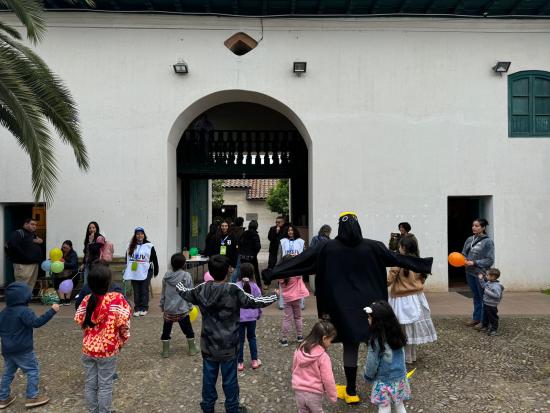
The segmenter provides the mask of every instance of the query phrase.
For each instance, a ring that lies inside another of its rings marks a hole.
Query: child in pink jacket
[[[283,319],[282,323],[280,344],[284,347],[288,347],[288,335],[293,318],[295,324],[297,343],[303,342],[301,302],[303,298],[309,296],[309,292],[303,281],[301,276],[294,276],[278,282],[281,290],[281,294],[284,300]]]
[[[299,413],[323,413],[322,400],[325,393],[330,401],[334,404],[337,400],[337,394],[335,380],[333,375],[331,361],[329,356],[326,352],[336,335],[336,329],[329,321],[321,320],[314,325],[310,333],[296,350],[294,356],[292,370],[292,386],[295,392],[297,407]]]

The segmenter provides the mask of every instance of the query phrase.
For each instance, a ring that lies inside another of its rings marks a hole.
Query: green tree
[[[62,142],[72,147],[78,165],[81,170],[87,171],[89,167],[87,151],[81,135],[76,105],[68,89],[35,52],[21,42],[22,38],[18,31],[0,21],[0,125],[4,126],[17,140],[19,145],[30,157],[32,173],[32,188],[36,202],[43,200],[48,204],[53,201],[55,188],[59,171],[55,157],[53,131],[50,126],[56,131]],[[35,46],[43,37],[46,29],[41,1],[35,0],[0,0],[0,5],[12,10],[25,28],[28,40]]]
[[[221,208],[224,204],[224,189],[223,185],[224,181],[223,179],[216,179],[212,180],[212,208],[215,209]]]
[[[283,179],[278,181],[276,185],[269,191],[266,201],[268,207],[271,211],[282,215],[287,216],[289,212],[289,183],[288,179]]]

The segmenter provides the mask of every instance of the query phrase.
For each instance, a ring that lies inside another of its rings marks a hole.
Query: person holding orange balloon
[[[478,278],[478,274],[483,274],[494,264],[494,245],[493,241],[486,233],[486,228],[489,224],[487,220],[482,218],[478,218],[472,222],[472,229],[473,235],[468,238],[465,243],[462,252],[465,258],[464,264],[465,268],[467,282],[473,294],[473,302],[474,308],[472,318],[466,325],[474,327],[483,322],[483,290]]]

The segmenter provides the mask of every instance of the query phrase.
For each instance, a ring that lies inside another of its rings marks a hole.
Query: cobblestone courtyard
[[[490,338],[463,325],[466,318],[434,318],[439,337],[439,342],[420,347],[416,373],[411,380],[413,400],[406,405],[410,412],[550,412],[550,317],[502,317],[501,336]],[[160,332],[162,321],[157,315],[132,320],[132,337],[120,355],[119,378],[115,385],[114,406],[117,412],[200,412],[199,406],[201,385],[201,357],[187,357],[182,332],[174,330],[172,343],[173,353],[169,359],[160,358]],[[52,399],[49,405],[33,410],[37,412],[83,412],[83,372],[79,360],[81,332],[71,323],[69,308],[65,307],[59,317],[35,332],[37,352],[41,367],[41,386]],[[276,344],[280,320],[278,316],[268,315],[258,323],[258,333],[260,357],[264,364],[257,372],[248,368],[239,375],[242,402],[253,412],[295,412],[293,396],[290,386],[290,371],[293,347],[281,348]],[[336,406],[327,406],[326,412],[376,412],[367,399],[367,389],[361,377],[357,377],[363,402],[359,406],[349,407],[340,401]],[[23,404],[25,379],[19,374],[12,388],[19,400],[5,411],[13,412],[25,411]],[[337,382],[343,382],[340,345],[333,345],[330,350]],[[220,400],[216,412],[223,412],[223,393],[219,387]],[[310,317],[306,321],[305,331],[309,330],[315,319]],[[193,324],[196,332],[200,332],[200,322]],[[363,347],[361,357],[362,365],[365,358]]]

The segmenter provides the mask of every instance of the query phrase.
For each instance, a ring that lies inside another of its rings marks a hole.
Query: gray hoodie
[[[466,241],[462,253],[466,258],[466,259],[474,262],[473,266],[466,267],[466,274],[476,277],[480,273],[485,274],[486,270],[492,266],[494,262],[494,244],[492,239],[485,234],[477,236],[470,236]]]
[[[498,280],[492,281],[487,281],[481,280],[480,283],[484,290],[483,303],[488,306],[497,307],[501,300],[503,295],[504,287],[500,284]]]
[[[187,314],[192,308],[192,304],[186,301],[181,297],[176,289],[176,285],[181,282],[187,288],[193,288],[193,281],[190,274],[181,269],[175,272],[167,271],[163,279],[162,286],[162,292],[160,300],[160,306],[163,311],[168,314],[174,315]]]

